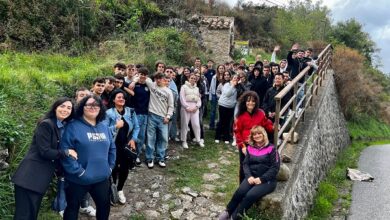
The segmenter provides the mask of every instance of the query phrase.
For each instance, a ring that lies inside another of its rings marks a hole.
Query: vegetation
[[[236,23],[236,39],[249,40],[251,46],[262,47],[253,54],[262,54],[264,58],[270,59],[267,54],[277,43],[284,49],[280,57],[284,57],[293,43],[298,42],[304,47],[320,48],[327,42],[332,42],[335,47],[334,59],[332,65],[335,70],[337,87],[343,111],[348,121],[348,126],[352,138],[363,142],[355,141],[341,156],[339,162],[319,188],[319,195],[316,199],[315,207],[309,218],[320,219],[331,214],[331,209],[338,204],[335,198],[342,198],[341,206],[347,209],[351,200],[349,192],[342,191],[352,185],[344,179],[346,166],[354,166],[361,150],[371,141],[389,137],[390,127],[379,121],[390,122],[390,79],[372,66],[374,55],[376,51],[375,45],[356,20],[351,20],[331,25],[328,9],[310,0],[292,1],[288,7],[282,8],[240,2],[232,9],[225,4],[217,1],[177,0],[102,0],[38,1],[18,0],[12,1],[0,0],[0,19],[4,25],[0,25],[0,128],[0,149],[7,148],[12,156],[8,160],[11,165],[10,169],[0,174],[0,216],[11,219],[13,203],[13,191],[10,181],[10,177],[28,148],[37,119],[45,112],[54,99],[60,96],[72,96],[77,87],[90,85],[93,78],[111,74],[112,65],[118,61],[146,64],[153,71],[154,62],[161,59],[171,65],[191,65],[195,56],[201,57],[204,61],[211,57],[199,48],[191,33],[177,31],[176,29],[158,27],[158,21],[171,17],[186,19],[195,12],[210,15],[234,16]],[[177,187],[187,185],[196,188],[200,187],[202,170],[206,169],[204,164],[198,164],[196,159],[169,168],[170,173],[184,178],[175,183]],[[217,158],[222,147],[216,147],[203,152],[197,151],[192,152],[199,160],[213,160]],[[228,182],[225,189],[218,189],[222,192],[233,192],[237,185]],[[234,179],[235,173],[225,171],[227,179]],[[192,176],[184,177],[183,169],[192,171]],[[248,62],[254,60],[254,55],[248,55]],[[248,213],[252,218],[256,218],[255,213]],[[48,208],[47,197],[43,204]],[[228,193],[225,199],[231,198]]]

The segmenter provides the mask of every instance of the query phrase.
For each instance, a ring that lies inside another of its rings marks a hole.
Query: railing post
[[[292,133],[291,140],[295,140],[294,139],[295,126],[294,126],[296,122],[296,117],[298,112],[297,109],[297,105],[298,93],[297,95],[298,87],[298,82],[294,84],[294,93],[295,97],[293,101],[293,105],[294,115],[292,119],[293,130]]]
[[[278,141],[279,129],[280,115],[281,103],[281,99],[276,99],[275,97],[276,106],[275,113],[274,130],[274,146],[278,146]]]

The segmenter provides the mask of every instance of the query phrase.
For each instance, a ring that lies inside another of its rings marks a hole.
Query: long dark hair
[[[252,91],[246,91],[240,96],[239,100],[239,104],[237,116],[239,116],[246,112],[247,110],[246,103],[248,100],[252,100],[255,102],[255,106],[253,110],[252,114],[257,112],[259,108],[259,97],[256,92]]]
[[[50,109],[38,122],[38,123],[45,119],[52,119],[52,120],[56,119],[56,109],[65,102],[70,101],[72,104],[72,109],[71,113],[68,117],[63,120],[66,121],[66,122],[72,120],[74,117],[75,116],[74,103],[72,99],[67,97],[60,97],[51,105]]]
[[[127,98],[126,92],[121,89],[115,89],[112,93],[110,97],[109,103],[108,107],[109,105],[109,108],[111,108],[115,107],[114,101],[117,94],[122,93],[124,96],[125,101]]]
[[[81,118],[83,117],[84,111],[84,106],[85,106],[88,99],[93,98],[99,105],[100,109],[99,113],[96,118],[96,123],[98,123],[104,120],[106,115],[106,109],[102,102],[101,98],[95,95],[87,95],[89,96],[85,96],[80,102],[76,110],[76,117],[80,119]]]

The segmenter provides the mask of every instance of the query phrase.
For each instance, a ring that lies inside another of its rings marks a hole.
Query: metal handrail
[[[304,114],[308,107],[312,106],[312,101],[314,96],[317,95],[318,89],[322,84],[328,69],[331,63],[333,45],[329,44],[325,48],[318,56],[316,63],[318,64],[318,70],[309,77],[307,77],[309,71],[311,67],[309,66],[303,70],[284,88],[274,97],[276,104],[274,127],[274,142],[278,147],[280,155],[287,144],[288,140],[294,141],[294,133],[299,122],[304,120]],[[281,106],[281,100],[293,89],[293,96],[286,102],[285,106]],[[282,127],[279,130],[279,123],[282,116],[286,115],[287,109],[291,109]],[[290,125],[287,137],[280,143],[278,143],[279,138],[288,127]],[[297,103],[298,92],[303,89],[305,93],[299,103]],[[302,78],[306,79],[299,89],[298,87],[298,83]],[[311,86],[308,86],[308,82],[310,82]],[[301,108],[298,110],[297,105]]]

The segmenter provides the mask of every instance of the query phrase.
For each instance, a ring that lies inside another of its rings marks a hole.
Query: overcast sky
[[[363,25],[363,30],[370,34],[371,39],[375,42],[380,51],[378,54],[383,65],[380,69],[387,73],[390,73],[390,4],[390,0],[378,0],[374,1],[366,0],[324,0],[323,5],[327,6],[331,11],[331,16],[333,23],[337,23],[339,21],[343,21],[354,18]],[[267,0],[279,4],[287,4],[288,0]],[[228,3],[233,6],[237,3],[237,0],[220,0]],[[252,2],[257,3],[265,2],[265,0],[252,0]]]

